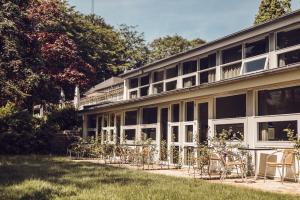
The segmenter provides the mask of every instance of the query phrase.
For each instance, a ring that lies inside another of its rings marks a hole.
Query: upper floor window
[[[154,108],[144,108],[143,111],[143,118],[142,123],[145,124],[152,124],[157,123],[157,107],[152,107]]]
[[[173,104],[172,107],[172,113],[171,118],[172,122],[179,122],[180,112],[180,105],[178,104]]]
[[[230,96],[217,98],[216,101],[216,117],[217,119],[228,118],[245,117],[246,115],[246,94],[242,94],[240,95]]]
[[[166,78],[168,79],[173,78],[178,76],[178,66],[177,65],[174,67],[166,69]]]
[[[149,83],[149,75],[141,77],[140,81],[140,85],[142,86],[150,84]]]
[[[196,85],[196,76],[191,76],[193,77],[188,77],[183,79],[183,86],[184,88],[191,87]]]
[[[157,71],[153,73],[153,82],[158,82],[163,80],[164,78],[164,71]]]
[[[140,96],[143,97],[141,96],[145,96],[149,95],[149,86],[144,87],[140,88]]]
[[[222,64],[224,64],[240,60],[242,59],[242,45],[238,45],[238,46],[233,47],[222,51]]]
[[[177,80],[173,81],[171,81],[166,83],[166,91],[169,91],[177,89]]]
[[[197,60],[191,60],[193,61],[188,61],[183,63],[183,74],[187,74],[192,73],[197,71]]]
[[[132,78],[134,79],[130,79],[129,82],[129,89],[135,88],[138,87],[138,78]]]
[[[210,55],[209,55],[206,57],[200,59],[200,70],[203,70],[217,66],[216,65],[216,55],[215,53]]]
[[[137,123],[137,111],[129,111],[125,112],[125,125],[136,125]]]
[[[278,55],[278,66],[281,67],[293,64],[298,63],[300,62],[300,51],[299,49],[297,50],[291,51],[283,53]]]
[[[300,32],[300,28],[297,28],[297,29],[282,31],[277,33],[277,49],[287,48],[288,47],[300,44],[300,36],[299,38]]]
[[[135,89],[135,91],[131,91],[129,97],[131,98],[129,99],[134,99],[138,97],[138,93]]]
[[[246,43],[245,46],[245,57],[247,58],[263,54],[268,52],[269,50],[269,37],[265,37],[264,39],[253,42]]]
[[[249,61],[244,62],[244,68],[243,72],[245,73],[249,73],[259,71],[265,69],[267,64],[267,57],[262,57],[264,58],[261,58]]]
[[[258,116],[267,115],[287,114],[294,113],[300,113],[300,86],[296,86],[298,87],[293,87],[277,89],[273,90],[267,90],[259,91],[258,94]]]

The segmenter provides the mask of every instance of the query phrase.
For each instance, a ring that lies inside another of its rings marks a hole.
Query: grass
[[[279,199],[286,200],[299,199],[299,197],[257,191],[225,185],[209,183],[205,181],[171,177],[146,173],[145,172],[123,169],[88,163],[76,163],[62,157],[32,156],[0,156],[0,199],[38,200],[55,199],[102,199],[117,200],[121,199],[140,200],[146,200],[150,199],[161,200],[176,199],[219,200],[223,199],[262,200],[264,199],[269,200]]]

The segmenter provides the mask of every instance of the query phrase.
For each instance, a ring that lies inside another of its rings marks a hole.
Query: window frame
[[[242,65],[241,68],[241,73],[239,73],[243,75],[246,74],[251,74],[256,73],[267,70],[269,66],[268,63],[269,65],[269,58],[268,53],[264,53],[266,54],[260,54],[262,55],[255,56],[248,58],[243,59]],[[265,62],[263,69],[258,70],[249,72],[244,71],[246,70],[246,63],[252,62],[253,61],[262,59],[264,58],[266,59]]]

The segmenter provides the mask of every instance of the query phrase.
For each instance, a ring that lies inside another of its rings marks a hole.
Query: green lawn
[[[111,200],[126,199],[131,200],[166,199],[192,199],[203,200],[208,199],[212,200],[223,199],[255,200],[270,199],[270,200],[279,199],[285,200],[292,199],[299,199],[299,197],[262,192],[218,184],[213,184],[198,180],[178,178],[150,174],[143,172],[104,166],[87,163],[75,163],[65,158],[40,156],[0,156],[0,200],[16,199],[29,200],[36,199],[40,200],[49,199],[107,199]]]

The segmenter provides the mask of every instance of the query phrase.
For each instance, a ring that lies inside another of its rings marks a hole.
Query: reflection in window
[[[185,142],[193,142],[193,125],[186,125],[185,128]]]
[[[240,95],[238,95],[225,97],[221,97],[216,99],[216,117],[217,119],[226,118],[230,118],[245,117],[246,115],[246,95],[244,94]]]
[[[172,126],[171,129],[171,141],[174,142],[179,142],[179,131],[178,126]]]
[[[149,75],[142,77],[141,78],[141,86],[148,85],[149,83]]]
[[[242,59],[242,45],[238,45],[240,46],[233,47],[222,51],[222,64],[224,64],[240,60]]]
[[[177,87],[177,80],[169,82],[166,83],[166,91],[168,91],[175,90]]]
[[[142,123],[145,124],[150,124],[157,123],[157,107],[153,107],[155,108],[143,108],[143,116]]]
[[[178,66],[177,66],[170,68],[166,70],[166,78],[168,79],[173,78],[178,76]]]
[[[130,79],[129,82],[129,87],[130,89],[138,87],[138,78],[132,78],[134,79]]]
[[[212,54],[210,55],[209,55],[206,57],[200,59],[200,70],[203,70],[217,66],[216,65],[216,54]]]
[[[161,83],[153,85],[153,94],[156,94],[164,92],[163,91],[163,83]]]
[[[220,137],[220,134],[225,135],[227,140],[243,140],[244,136],[244,124],[242,123],[238,123],[236,124],[221,124],[215,125],[215,131],[218,137]]]
[[[158,82],[163,80],[164,78],[164,71],[156,71],[158,72],[154,72],[153,77],[153,82]]]
[[[193,121],[194,119],[194,102],[192,101],[190,102],[186,102],[185,105],[185,109],[186,115],[185,117],[186,121]]]
[[[259,141],[288,141],[287,132],[286,132],[283,130],[288,128],[294,130],[294,133],[297,134],[297,121],[280,121],[278,122],[262,122],[258,123],[259,127],[258,138]]]
[[[293,64],[298,63],[300,62],[300,50],[293,50],[295,51],[286,52],[288,53],[283,53],[278,55],[278,66],[281,67],[282,67]]]
[[[179,122],[179,107],[180,109],[179,104],[173,104],[172,107],[171,111],[172,109],[172,117],[171,115],[172,119],[172,122]]]
[[[296,45],[300,44],[300,36],[299,38],[300,32],[300,28],[297,28],[297,29],[286,31],[279,32],[277,35],[277,49],[280,49]]]
[[[244,72],[247,73],[253,72],[261,70],[263,70],[265,66],[267,58],[262,58],[260,59],[259,59],[247,62],[244,63]]]
[[[261,40],[245,44],[245,54],[246,58],[247,58],[263,54],[268,52],[269,50],[269,39],[267,36],[266,38]]]
[[[137,123],[137,111],[129,111],[125,112],[125,125],[136,125]]]
[[[298,87],[293,87],[277,89],[273,90],[267,90],[259,91],[258,94],[258,115],[262,116],[263,115],[270,115],[285,114],[296,113],[300,113],[300,86],[296,86]]]
[[[142,134],[142,136],[144,140],[150,139],[152,140],[156,140],[156,128],[146,128],[142,129],[143,136]]]
[[[183,86],[184,88],[191,87],[195,85],[196,85],[196,76],[191,76],[193,77],[184,78],[183,81]]]
[[[135,138],[136,130],[134,129],[125,129],[125,131],[124,134],[125,132],[124,138],[125,136],[125,140],[135,140]]]
[[[140,96],[142,97],[143,96],[147,96],[149,93],[149,88],[147,85],[146,87],[140,88]]]
[[[192,73],[197,71],[197,61],[195,60],[192,61],[184,62],[182,66],[183,68],[183,74],[187,74]]]

